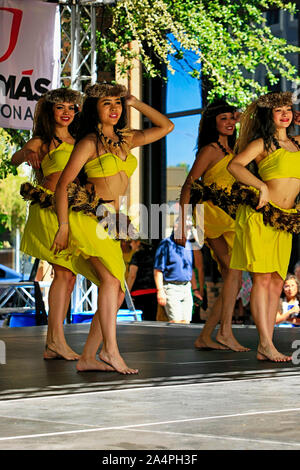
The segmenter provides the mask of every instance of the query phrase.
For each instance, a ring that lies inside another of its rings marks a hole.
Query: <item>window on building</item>
[[[280,20],[280,13],[279,9],[274,9],[276,10],[270,10],[266,12],[266,20],[267,26],[272,26],[270,25],[278,24]]]
[[[277,83],[273,84],[272,85],[267,77],[265,79],[265,84],[268,88],[269,92],[278,92],[282,91],[282,86],[281,79],[280,75],[276,75],[274,76],[278,79]]]
[[[167,202],[169,209],[173,212],[175,217],[178,212],[178,202],[181,188],[190,169],[195,159],[195,150],[202,107],[201,82],[196,79],[191,77],[185,66],[185,62],[181,64],[174,61],[171,62],[176,71],[174,74],[168,73],[166,107],[167,114],[175,125],[173,132],[166,137],[167,169],[166,186]],[[194,63],[194,67],[200,69],[200,64],[197,63],[198,56],[190,52],[188,56],[189,63]],[[172,224],[173,217],[169,220]]]

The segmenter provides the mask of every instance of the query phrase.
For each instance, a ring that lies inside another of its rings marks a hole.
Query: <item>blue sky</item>
[[[167,166],[175,166],[180,163],[184,162],[191,166],[195,157],[195,151],[200,115],[193,115],[176,118],[171,118],[175,125],[174,131],[167,136]],[[201,90],[199,80],[190,77],[187,70],[182,70],[178,64],[171,58],[171,62],[176,71],[173,75],[168,71],[167,94],[167,113],[185,111],[202,107]],[[189,61],[195,63],[195,68],[200,69],[200,64],[196,64],[197,56],[189,51],[188,55]],[[180,62],[184,65],[183,61]]]
[[[189,116],[177,118],[172,118],[172,120],[175,125],[173,132],[167,136],[167,166],[175,166],[181,163],[187,163],[191,167],[195,158],[195,150],[199,121],[199,115]]]

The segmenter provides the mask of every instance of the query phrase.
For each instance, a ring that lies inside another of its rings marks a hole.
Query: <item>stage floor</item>
[[[92,372],[76,373],[75,362],[61,361],[44,361],[42,357],[47,327],[0,328],[0,339],[6,347],[6,364],[0,364],[0,449],[65,450],[190,450],[260,450],[300,450],[300,407],[298,401],[300,369],[296,362],[300,362],[300,328],[275,328],[275,343],[280,351],[295,355],[295,362],[278,364],[256,361],[257,332],[254,326],[234,326],[235,335],[241,343],[251,348],[251,352],[239,353],[228,351],[198,351],[192,346],[201,329],[201,325],[173,325],[155,322],[118,323],[119,347],[128,364],[140,370],[138,375],[124,376],[114,372]],[[65,326],[67,341],[77,352],[81,352],[87,335],[89,324],[74,324]]]

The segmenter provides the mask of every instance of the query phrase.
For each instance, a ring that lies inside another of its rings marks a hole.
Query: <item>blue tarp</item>
[[[0,264],[0,283],[3,282],[14,282],[19,281],[23,279],[23,276],[12,269],[7,267],[7,266]]]

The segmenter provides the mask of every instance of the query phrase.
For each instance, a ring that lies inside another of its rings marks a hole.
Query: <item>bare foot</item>
[[[76,368],[78,372],[91,371],[111,372],[115,372],[115,369],[106,363],[105,363],[101,361],[101,362],[94,358],[84,358],[80,357],[80,358],[77,364],[76,363]]]
[[[133,369],[127,366],[125,362],[119,353],[112,354],[105,352],[107,351],[102,350],[99,354],[99,358],[104,362],[110,366],[115,370],[120,373],[125,375],[128,374],[137,374],[138,370],[137,369]]]
[[[235,338],[233,334],[227,335],[229,336],[223,335],[218,331],[216,338],[218,342],[219,342],[223,345],[236,352],[245,352],[250,351],[250,349],[241,345]]]
[[[210,337],[204,339],[204,338],[200,336],[195,340],[194,345],[197,350],[226,350],[229,348],[225,346],[212,340]]]
[[[287,356],[281,353],[272,345],[264,348],[260,345],[258,348],[257,353],[257,359],[261,361],[265,361],[268,360],[274,362],[288,362],[292,360],[292,356]]]
[[[58,359],[62,359],[71,361],[78,360],[80,356],[75,352],[67,345],[64,345],[46,344],[44,352],[43,357],[45,360]]]

